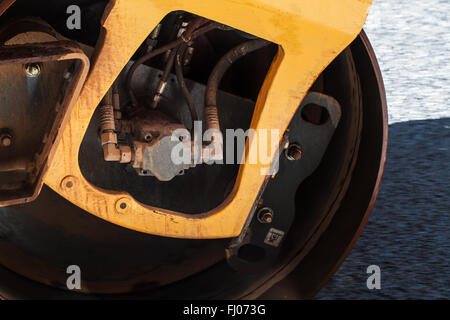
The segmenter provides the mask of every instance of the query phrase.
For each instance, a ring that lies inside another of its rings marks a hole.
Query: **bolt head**
[[[41,68],[39,64],[35,63],[30,63],[25,65],[25,73],[27,77],[34,78],[39,76],[41,72]]]
[[[270,214],[265,214],[263,218],[264,218],[264,222],[267,223],[271,223],[273,220],[272,215]]]
[[[12,137],[9,135],[2,135],[0,138],[0,142],[3,147],[10,147],[12,144]]]
[[[273,222],[273,215],[274,213],[272,209],[267,207],[266,207],[259,209],[257,216],[258,220],[260,223],[269,224]]]
[[[298,144],[290,144],[287,149],[286,148],[285,154],[288,160],[295,161],[299,160],[302,158],[303,152],[301,148]]]

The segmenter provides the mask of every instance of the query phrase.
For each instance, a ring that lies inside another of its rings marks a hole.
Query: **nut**
[[[115,133],[110,131],[111,132],[106,132],[101,134],[101,142],[102,146],[103,146],[107,144],[117,144],[117,136]]]

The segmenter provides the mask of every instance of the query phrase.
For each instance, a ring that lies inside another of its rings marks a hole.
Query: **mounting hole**
[[[146,142],[151,142],[153,139],[153,137],[151,133],[147,133],[144,138]]]
[[[125,198],[122,198],[118,200],[115,205],[116,212],[122,214],[126,213],[131,209],[132,205],[131,201],[129,199]]]
[[[266,255],[265,250],[261,247],[250,244],[246,244],[239,248],[238,255],[238,257],[243,260],[254,263],[258,262],[264,259]]]
[[[74,176],[67,176],[62,180],[60,185],[62,189],[68,192],[70,191],[77,185],[78,181]]]
[[[304,121],[317,125],[322,125],[328,122],[330,117],[327,109],[321,106],[314,104],[309,104],[305,106],[304,105],[301,115]]]

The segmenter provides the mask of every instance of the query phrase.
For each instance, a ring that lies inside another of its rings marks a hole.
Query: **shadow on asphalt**
[[[335,275],[317,296],[318,299],[435,299],[450,298],[450,132],[450,117],[434,120],[411,121],[392,124],[389,128],[389,141],[387,161],[382,186],[374,209],[368,223],[352,252]],[[365,284],[369,275],[366,271],[367,267],[374,264],[381,267],[381,290],[369,290]]]

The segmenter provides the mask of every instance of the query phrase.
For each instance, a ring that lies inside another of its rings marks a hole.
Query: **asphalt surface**
[[[423,1],[419,0],[405,1],[375,0],[365,28],[377,54],[384,79],[387,93],[390,127],[388,156],[382,185],[377,202],[367,225],[354,249],[335,275],[316,298],[320,299],[450,299],[450,109],[448,105],[450,98],[450,1],[437,0]],[[366,270],[369,265],[378,265],[381,269],[381,290],[369,290],[366,285],[367,276]]]

